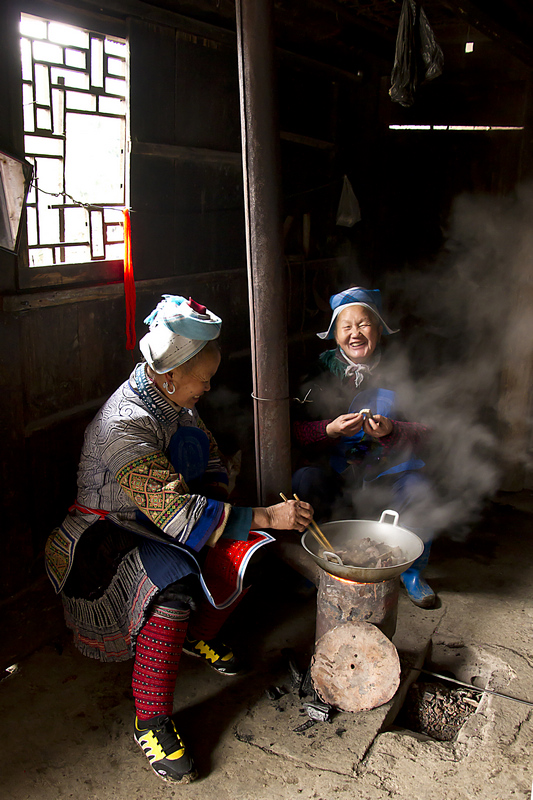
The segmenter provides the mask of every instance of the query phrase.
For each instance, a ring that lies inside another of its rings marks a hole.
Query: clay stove
[[[321,569],[317,598],[317,612],[315,642],[319,640],[328,630],[343,624],[356,621],[371,623],[380,629],[391,640],[396,630],[400,578],[396,577],[388,580],[364,583],[349,580],[335,576]]]

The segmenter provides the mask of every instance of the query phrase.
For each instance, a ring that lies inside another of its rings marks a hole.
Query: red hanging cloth
[[[133,350],[136,344],[135,316],[136,304],[136,295],[133,268],[131,246],[131,223],[129,209],[123,208],[124,220],[124,244],[125,248],[124,257],[124,284],[126,311],[126,349]]]

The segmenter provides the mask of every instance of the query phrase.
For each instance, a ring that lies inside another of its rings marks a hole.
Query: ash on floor
[[[451,688],[440,682],[414,682],[409,690],[403,706],[394,724],[426,735],[438,741],[451,741],[455,739],[459,731],[471,714],[475,712],[479,704],[479,694],[464,688]]]

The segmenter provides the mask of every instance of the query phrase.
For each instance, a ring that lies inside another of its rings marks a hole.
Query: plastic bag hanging
[[[391,77],[391,87],[389,91],[391,99],[405,107],[413,106],[415,91],[420,83],[434,79],[442,73],[444,58],[442,50],[436,40],[424,10],[416,0],[403,0],[396,43],[395,60]]]
[[[351,227],[361,219],[360,207],[350,182],[345,174],[343,181],[343,186],[337,212],[336,223],[338,226]]]

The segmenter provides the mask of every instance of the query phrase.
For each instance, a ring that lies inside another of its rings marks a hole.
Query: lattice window
[[[23,112],[26,158],[35,164],[35,180],[28,197],[28,241],[30,266],[35,267],[122,259],[123,255],[122,209],[127,203],[127,141],[128,49],[126,41],[97,33],[23,14],[21,18],[21,47],[23,90]]]

